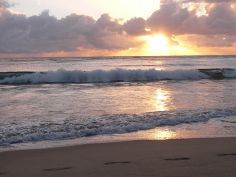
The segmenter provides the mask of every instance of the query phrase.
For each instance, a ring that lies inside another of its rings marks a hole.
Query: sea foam
[[[40,119],[35,119],[34,121],[24,120],[9,122],[4,124],[0,124],[0,146],[14,144],[19,143],[34,142],[48,140],[55,140],[72,139],[91,136],[100,135],[119,134],[132,132],[142,130],[146,130],[162,126],[174,126],[182,124],[189,124],[201,122],[206,122],[212,119],[220,118],[230,116],[236,116],[236,108],[226,108],[224,109],[211,109],[185,110],[158,112],[147,113],[141,114],[129,114],[109,115],[94,117],[87,119],[82,119],[78,117],[77,119],[71,119],[57,120],[55,117],[55,120],[40,121]]]

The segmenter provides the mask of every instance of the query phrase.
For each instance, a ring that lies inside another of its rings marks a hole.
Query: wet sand
[[[236,177],[236,138],[214,138],[212,139],[199,139],[177,140],[155,141],[141,141],[125,142],[101,144],[81,145],[77,146],[37,150],[16,151],[0,153],[0,177]]]

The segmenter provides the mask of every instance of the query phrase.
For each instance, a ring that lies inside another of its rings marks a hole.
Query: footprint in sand
[[[181,161],[190,160],[190,158],[188,157],[182,157],[178,158],[164,158],[164,160],[169,161]]]
[[[228,154],[225,153],[221,154],[216,155],[222,157],[225,156],[236,156],[236,153]]]
[[[72,169],[72,167],[62,167],[60,168],[51,168],[45,169],[42,171],[59,171]]]
[[[104,163],[104,165],[108,165],[121,164],[130,164],[132,162],[126,161],[122,161],[120,162],[108,162]]]

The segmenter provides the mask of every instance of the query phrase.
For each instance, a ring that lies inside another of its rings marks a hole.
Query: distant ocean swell
[[[170,70],[172,71],[164,70],[157,70],[153,69],[145,70],[133,70],[117,69],[112,70],[105,70],[83,71],[77,70],[71,71],[61,70],[45,72],[8,72],[0,73],[0,84],[41,84],[71,83],[99,83],[122,82],[147,82],[165,80],[189,80],[212,79],[236,78],[236,70],[232,69],[207,69],[185,70]]]
[[[73,139],[83,137],[99,135],[114,134],[119,134],[132,132],[142,130],[146,130],[162,126],[175,126],[181,124],[190,124],[200,122],[205,122],[211,119],[222,118],[228,116],[236,116],[236,108],[229,108],[225,109],[212,109],[204,110],[204,109],[185,111],[181,110],[177,111],[157,112],[141,114],[138,115],[136,114],[109,115],[97,117],[92,117],[88,119],[76,119],[54,120],[40,121],[36,119],[30,122],[26,120],[24,121],[22,120],[18,122],[16,121],[0,124],[0,146],[5,146],[18,143],[33,142],[48,140],[54,140]]]

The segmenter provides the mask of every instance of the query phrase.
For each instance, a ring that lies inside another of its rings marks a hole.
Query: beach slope
[[[0,177],[236,177],[236,138],[215,138],[213,139],[199,139],[177,140],[155,141],[141,141],[125,142],[102,144],[82,145],[69,147],[35,150],[4,152],[0,153]]]

